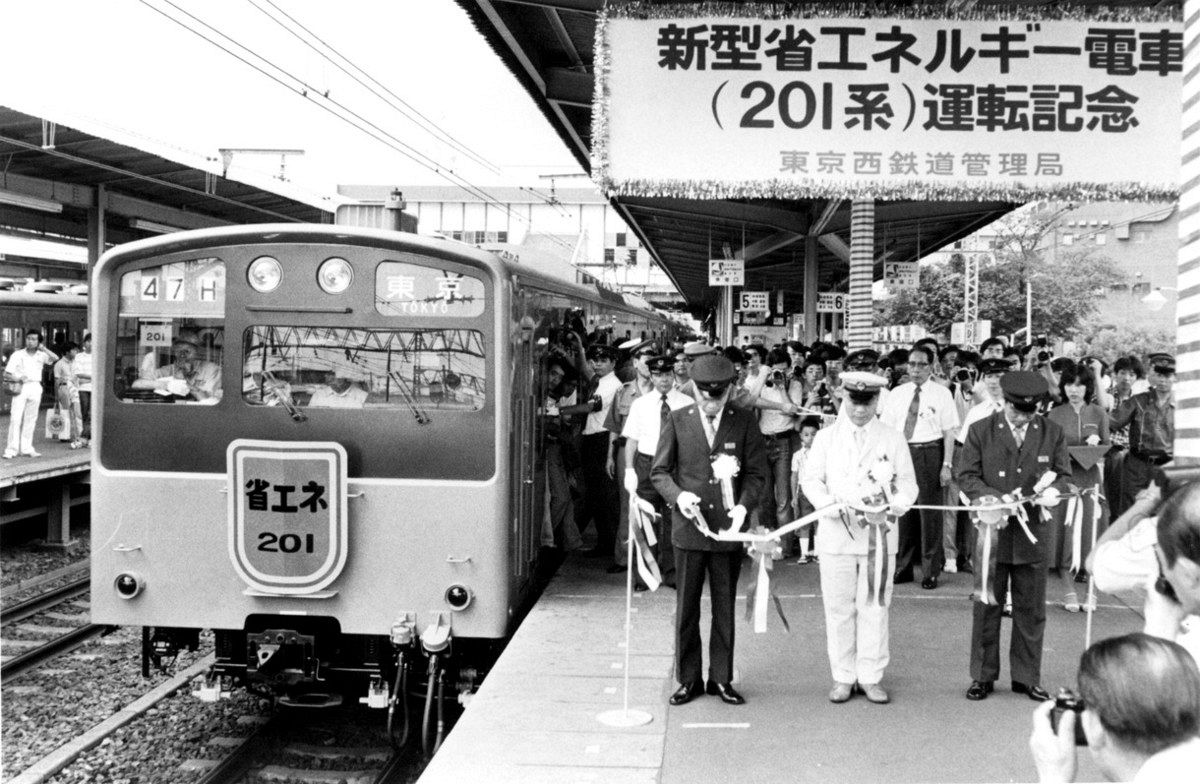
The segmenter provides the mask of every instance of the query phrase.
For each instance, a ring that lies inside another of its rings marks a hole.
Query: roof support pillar
[[[804,340],[810,344],[819,338],[817,312],[819,271],[818,266],[818,238],[813,234],[809,234],[805,239],[804,247],[805,251],[803,263],[803,314],[804,318],[803,331]]]
[[[849,286],[849,303],[846,336],[848,347],[852,350],[870,347],[872,335],[872,285],[874,257],[875,211],[874,201],[870,199],[857,199],[852,202]]]
[[[1186,0],[1183,4],[1184,31],[1183,100],[1179,211],[1178,281],[1177,322],[1177,373],[1175,387],[1175,419],[1174,464],[1195,468],[1200,466],[1200,155],[1200,74],[1200,0]]]
[[[87,259],[87,271],[89,310],[89,315],[95,311],[92,307],[93,288],[91,284],[93,272],[100,257],[104,252],[106,244],[106,217],[108,202],[107,190],[105,184],[98,184],[95,188],[94,204],[87,209],[87,246],[88,250]],[[91,331],[90,323],[87,330]]]

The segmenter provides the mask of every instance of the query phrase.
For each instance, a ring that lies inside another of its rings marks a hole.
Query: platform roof
[[[9,233],[52,237],[67,242],[87,243],[89,232],[89,215],[102,191],[105,204],[105,237],[108,245],[146,237],[170,227],[185,229],[262,222],[332,222],[336,200],[300,190],[290,183],[262,177],[258,181],[232,172],[224,177],[223,162],[82,118],[50,117],[0,106],[0,227]],[[32,204],[45,203],[43,207],[14,205],[11,193],[30,198]]]
[[[707,258],[721,258],[726,244],[735,252],[746,247],[747,288],[783,290],[800,302],[804,237],[810,233],[819,235],[820,289],[847,289],[850,204],[847,200],[695,200],[617,196],[611,201],[694,307],[714,304],[717,293],[707,285]],[[525,88],[585,171],[590,171],[594,44],[596,21],[604,0],[458,0],[483,36]],[[881,276],[881,260],[913,261],[979,229],[1021,205],[1007,202],[894,201],[876,203],[876,277]],[[1085,0],[1079,5],[1162,5],[1154,2],[1105,2]],[[1019,3],[1031,6],[1053,5],[1043,0]]]

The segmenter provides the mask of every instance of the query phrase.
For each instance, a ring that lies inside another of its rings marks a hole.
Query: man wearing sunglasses
[[[748,510],[758,503],[765,485],[767,468],[765,450],[753,412],[729,405],[730,387],[737,373],[731,361],[720,355],[704,355],[694,360],[689,373],[696,390],[696,403],[671,412],[663,421],[650,477],[655,488],[672,510],[672,541],[675,551],[677,597],[675,666],[680,687],[670,698],[671,705],[682,705],[705,693],[718,696],[727,704],[741,704],[745,701],[733,686],[734,609],[737,581],[743,556],[741,542],[716,540],[701,531],[705,526],[712,532],[742,529]],[[707,689],[703,676],[700,625],[700,605],[705,579],[710,587],[712,612]],[[717,475],[733,464],[732,476],[722,481]]]

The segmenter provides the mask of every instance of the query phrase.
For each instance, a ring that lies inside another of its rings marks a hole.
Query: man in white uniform
[[[870,528],[861,526],[853,511],[829,513],[819,522],[816,541],[827,633],[827,645],[834,683],[828,698],[837,704],[849,700],[856,683],[872,703],[885,704],[890,698],[880,682],[889,659],[888,612],[893,586],[893,569],[882,569],[882,604],[871,595]],[[892,475],[887,492],[890,515],[901,516],[914,502],[919,491],[905,438],[875,417],[879,392],[887,383],[883,377],[864,372],[847,372],[841,377],[848,402],[835,423],[817,433],[801,479],[802,491],[816,509],[841,502],[859,505],[879,491],[880,484],[870,477],[889,470]],[[893,524],[886,533],[887,556],[894,557],[898,547],[898,530]]]
[[[44,365],[56,362],[60,358],[41,344],[41,333],[36,330],[28,330],[25,336],[25,348],[13,352],[6,363],[4,371],[6,381],[22,383],[20,392],[12,398],[7,444],[2,458],[11,459],[19,455],[33,457],[41,456],[33,447],[33,436],[43,389],[41,381]]]

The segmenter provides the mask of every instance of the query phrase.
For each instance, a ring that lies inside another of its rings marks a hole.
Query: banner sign
[[[1029,199],[1058,198],[1169,200],[1177,196],[1183,53],[1183,22],[1145,12],[1134,19],[1017,18],[1012,10],[992,12],[996,18],[855,18],[848,6],[844,16],[787,17],[774,5],[611,4],[599,25],[593,155],[601,186],[621,194],[705,198]]]
[[[770,299],[769,292],[765,291],[742,291],[740,294],[740,310],[745,311],[763,312],[765,313],[770,311]]]
[[[745,265],[744,260],[738,259],[711,259],[709,263],[709,286],[744,286],[744,274]]]

